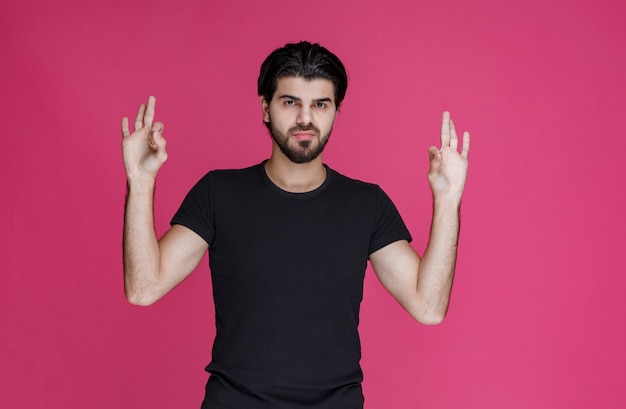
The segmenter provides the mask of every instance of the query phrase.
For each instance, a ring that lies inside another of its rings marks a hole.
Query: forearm
[[[458,140],[453,123],[447,110],[442,116],[441,145],[440,149],[433,146],[429,148],[430,164],[428,178],[434,199],[434,209],[429,241],[422,258],[417,254],[407,241],[399,240],[371,254],[370,259],[379,278],[383,284],[414,319],[425,324],[438,324],[445,318],[449,303],[456,263],[459,228],[459,211],[467,173],[470,137],[468,132],[463,132],[463,141],[461,153],[457,152]]]
[[[457,249],[459,232],[459,220],[460,200],[451,200],[441,199],[435,201],[434,205],[432,225],[428,245],[420,263],[417,278],[417,298],[422,302],[422,309],[428,320],[438,324],[444,319],[447,312],[453,281],[456,262]]]
[[[153,205],[154,193],[154,180],[145,180],[140,182],[129,182],[125,208],[123,240],[124,284],[127,299],[134,304],[148,304],[146,297],[150,290],[158,280],[160,259],[159,246],[154,227]]]

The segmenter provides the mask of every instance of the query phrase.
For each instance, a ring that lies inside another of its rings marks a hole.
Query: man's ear
[[[264,96],[260,96],[260,103],[262,108],[263,116],[263,121],[267,123],[271,122],[270,121],[269,108],[269,102],[267,101],[266,100]]]

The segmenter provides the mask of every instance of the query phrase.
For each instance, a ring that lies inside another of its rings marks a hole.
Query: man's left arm
[[[406,240],[396,241],[370,254],[370,261],[381,283],[416,320],[424,324],[437,324],[443,321],[447,312],[454,275],[459,231],[459,215],[461,200],[467,174],[470,137],[468,132],[464,132],[461,153],[458,152],[458,139],[454,125],[448,112],[443,112],[441,139],[441,150],[434,147],[429,148],[430,166],[428,178],[433,195],[434,206],[429,243],[421,259]]]

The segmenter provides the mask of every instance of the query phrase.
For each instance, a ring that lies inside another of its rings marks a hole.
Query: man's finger
[[[470,136],[469,132],[465,131],[463,135],[463,141],[462,150],[461,154],[463,158],[467,159],[468,157],[470,145]]]
[[[458,139],[456,131],[454,124],[454,122],[450,119],[449,123],[450,133],[450,147],[456,151],[458,147]]]
[[[448,146],[449,146],[450,140],[450,114],[448,111],[444,111],[442,117],[441,140],[441,148]]]
[[[129,129],[129,124],[128,119],[127,117],[123,117],[121,122],[121,126],[122,136],[125,137],[129,135],[130,134]]]
[[[430,146],[428,150],[429,159],[432,160],[435,156],[438,150],[435,146]]]
[[[160,133],[162,136],[164,129],[164,124],[161,122],[158,121],[154,123],[152,127],[152,131],[156,131]]]
[[[148,99],[146,111],[144,116],[143,121],[144,126],[151,128],[154,119],[155,111],[156,98],[153,96],[149,96]]]
[[[134,128],[135,132],[139,129],[143,128],[143,121],[145,110],[146,108],[144,104],[140,104],[135,121]]]
[[[158,146],[157,145],[156,139],[159,137],[156,134],[156,132],[151,131],[148,133],[148,137],[147,140],[149,148],[153,150],[157,150]]]

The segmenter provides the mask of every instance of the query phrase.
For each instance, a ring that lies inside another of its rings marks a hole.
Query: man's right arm
[[[124,283],[126,297],[131,303],[139,305],[150,305],[165,295],[193,271],[200,261],[208,247],[204,239],[188,228],[178,225],[171,227],[159,241],[155,233],[153,211],[155,179],[158,171],[167,158],[163,136],[163,123],[152,123],[156,104],[155,97],[149,97],[147,105],[141,105],[136,117],[134,132],[130,134],[127,117],[122,119],[123,149],[123,157],[127,176],[128,190],[125,209],[123,241]]]

